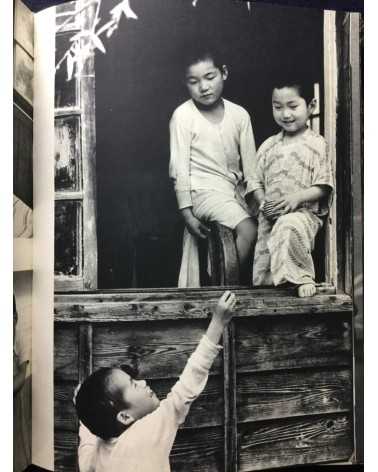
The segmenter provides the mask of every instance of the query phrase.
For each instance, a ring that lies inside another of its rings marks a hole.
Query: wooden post
[[[82,113],[81,118],[82,161],[83,171],[83,187],[84,191],[83,206],[83,253],[84,251],[83,265],[84,289],[92,290],[97,288],[97,232],[96,227],[97,223],[96,206],[96,140],[95,87],[95,58],[93,52],[90,57],[84,61],[82,74],[80,80],[80,100]],[[97,5],[93,5],[84,11],[83,28],[90,28],[93,22]]]
[[[224,374],[224,462],[225,472],[237,472],[237,422],[236,399],[236,376],[235,353],[235,345],[234,324],[232,321],[223,333],[223,352]]]
[[[79,362],[78,371],[79,383],[82,383],[92,372],[93,368],[92,345],[92,335],[93,329],[91,324],[87,323],[79,324],[79,353],[78,358]]]
[[[355,451],[353,459],[359,462],[363,462],[363,408],[363,371],[362,367],[363,359],[362,333],[363,317],[363,296],[362,292],[363,276],[363,212],[362,185],[363,181],[362,166],[361,121],[362,112],[361,105],[361,69],[360,46],[360,13],[351,13],[349,19],[349,47],[351,91],[351,147],[350,151],[351,167],[352,209],[353,220],[352,225],[352,239],[353,257],[351,261],[353,278],[351,288],[353,296],[354,312],[353,346],[354,350],[353,382],[354,388],[354,437]],[[360,371],[356,371],[356,362],[358,362],[357,367]]]
[[[336,170],[336,130],[337,108],[337,91],[338,83],[337,76],[338,72],[337,63],[336,30],[336,12],[324,10],[324,15],[324,133],[326,141],[328,145],[328,150],[334,171]],[[337,287],[337,263],[336,230],[337,226],[336,217],[336,208],[337,190],[335,186],[333,202],[327,221],[326,232],[326,282],[333,284]]]

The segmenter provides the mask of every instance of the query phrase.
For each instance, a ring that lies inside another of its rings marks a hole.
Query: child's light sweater
[[[169,457],[179,425],[184,422],[192,403],[203,390],[207,382],[209,370],[221,347],[214,344],[204,335],[195,351],[190,357],[183,372],[166,399],[162,400],[158,408],[150,414],[137,421],[118,437],[105,441],[91,434],[88,429],[81,425],[79,433],[80,437],[80,443],[78,452],[80,472],[170,472]]]
[[[250,192],[250,182],[254,176],[255,155],[256,151],[251,121],[249,114],[244,108],[223,98],[224,114],[222,121],[218,124],[210,123],[200,112],[192,100],[186,101],[175,110],[170,121],[170,163],[169,168],[170,176],[173,180],[179,209],[192,206],[191,191],[201,189],[215,190],[219,192],[234,195],[234,189],[239,183],[244,182],[246,194]]]

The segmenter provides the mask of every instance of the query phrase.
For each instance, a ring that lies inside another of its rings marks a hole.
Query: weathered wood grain
[[[131,321],[208,318],[213,311],[221,291],[194,293],[184,297],[182,292],[178,291],[160,294],[151,293],[137,294],[98,297],[84,296],[60,296],[56,298],[55,309],[55,321],[89,321],[95,323],[100,323],[112,321]],[[236,291],[238,299],[237,312],[238,317],[287,315],[298,314],[317,314],[328,313],[330,317],[334,313],[351,311],[352,307],[350,297],[345,295],[319,295],[305,299],[286,294],[278,297],[267,294],[258,294],[253,291]]]
[[[239,435],[239,472],[245,472],[292,465],[321,463],[332,460],[344,460],[351,456],[353,449],[353,433],[351,416],[343,415],[328,415],[319,417],[315,416],[279,422],[262,422],[245,424],[240,426]]]
[[[182,428],[186,429],[216,426],[221,426],[224,420],[223,409],[224,409],[223,390],[223,379],[219,375],[210,377],[205,389],[197,400],[193,404]],[[77,384],[70,382],[56,383],[54,387],[54,410],[55,428],[59,431],[65,431],[78,432],[78,422],[76,412],[72,402],[73,392]],[[165,398],[177,379],[157,379],[153,380],[147,379],[147,382],[157,395],[161,399]]]
[[[92,324],[84,323],[79,326],[79,341],[78,352],[79,364],[78,368],[79,372],[78,374],[80,384],[92,373],[93,363],[93,329]]]
[[[205,330],[203,321],[192,321],[178,324],[167,321],[156,322],[149,322],[147,329],[145,324],[136,323],[100,325],[95,328],[93,334],[93,370],[106,366],[128,364],[138,371],[141,378],[163,378],[178,377],[181,373],[189,356],[195,349]],[[220,373],[221,357],[218,356],[211,371],[212,374]]]
[[[55,304],[61,303],[80,304],[87,302],[98,303],[121,301],[128,302],[162,300],[175,300],[179,299],[184,300],[210,300],[220,295],[226,288],[235,289],[240,296],[248,296],[251,298],[269,298],[292,297],[297,298],[295,289],[279,287],[246,287],[231,285],[227,285],[220,287],[207,287],[179,289],[176,287],[152,288],[112,289],[89,291],[59,292],[55,291]],[[336,295],[334,286],[324,283],[316,284],[318,295]],[[300,300],[305,303],[311,299]]]
[[[77,383],[79,379],[78,374],[78,362],[79,364],[78,354],[79,336],[78,325],[59,325],[55,324],[54,329],[54,375],[55,383],[62,381],[73,381]]]
[[[238,422],[258,421],[308,415],[351,411],[353,406],[352,391],[352,370],[336,369],[325,370],[303,370],[250,373],[237,375],[237,406]]]
[[[236,391],[236,373],[235,350],[235,332],[234,323],[232,320],[228,327],[223,334],[223,348],[224,382],[224,469],[225,472],[230,472],[237,471],[237,435],[235,434],[237,429]]]
[[[255,291],[239,290],[239,313],[234,320],[234,332],[228,334],[225,340],[224,360],[219,356],[212,370],[207,388],[194,404],[175,445],[172,471],[244,471],[311,462],[344,459],[354,443],[351,430],[352,386],[351,304],[349,297],[342,295],[319,295],[306,302],[284,291],[259,291],[255,298]],[[166,395],[202,336],[219,295],[217,290],[177,291],[164,292],[104,293],[59,295],[55,327],[56,360],[55,427],[59,439],[57,451],[58,462],[65,465],[56,470],[74,470],[76,459],[76,447],[71,435],[77,432],[76,416],[71,403],[72,391],[79,378],[79,371],[86,375],[93,369],[104,366],[128,364],[139,371],[138,377],[147,379],[160,398]],[[300,435],[311,440],[297,442]]]
[[[205,327],[202,320],[192,321],[178,325],[171,322],[150,322],[148,331],[144,325],[139,323],[118,323],[97,326],[94,330],[93,337],[93,347],[88,356],[93,358],[93,370],[101,367],[116,366],[127,364],[138,370],[139,376],[149,378],[165,378],[178,377],[184,367],[189,356],[195,349],[200,339],[204,333]],[[55,325],[56,330],[55,345],[55,371],[56,381],[63,380],[72,380],[79,381],[78,373],[79,359],[78,351],[79,347],[79,326],[73,323],[61,325],[59,323]],[[221,356],[217,357],[211,371],[212,375],[220,372],[222,361]],[[81,367],[90,372],[89,365]]]
[[[81,276],[79,277],[70,277],[68,278],[64,276],[55,276],[54,279],[54,289],[57,290],[83,290],[84,286],[83,278]]]
[[[72,382],[56,382],[54,386],[54,425],[56,432],[69,431],[74,433],[78,433],[78,421],[74,405],[72,401],[74,390],[77,384]]]
[[[55,472],[78,472],[77,461],[77,457],[78,437],[77,433],[70,432],[64,431],[55,431],[54,438],[54,468]]]
[[[90,55],[83,64],[83,72],[80,77],[80,106],[82,111],[81,120],[81,128],[82,138],[81,142],[82,154],[83,190],[84,188],[83,209],[83,269],[84,289],[97,289],[97,233],[96,190],[96,122],[95,99],[95,60],[94,55]],[[83,28],[90,28],[93,22],[97,6],[93,4],[83,11]],[[84,42],[90,40],[86,38]]]
[[[326,316],[319,317],[311,316],[306,317],[294,316],[288,321],[286,317],[276,317],[273,324],[268,317],[262,318],[237,320],[236,327],[236,361],[238,372],[271,370],[322,366],[337,365],[351,365],[352,359],[351,325],[347,318],[340,316]]]
[[[177,298],[180,294],[182,298],[198,298],[199,293],[209,297],[221,292],[227,288],[234,288],[241,294],[247,294],[251,295],[251,291],[259,297],[267,296],[271,297],[292,296],[297,292],[294,288],[280,286],[276,287],[267,286],[265,287],[249,287],[237,285],[225,285],[221,287],[208,287],[186,288],[179,289],[175,287],[153,288],[129,288],[105,289],[64,292],[56,291],[54,296],[57,302],[62,297],[66,300],[70,299],[81,300],[106,301],[138,299],[143,300],[171,297]],[[319,295],[335,295],[336,291],[333,284],[323,283],[316,284],[316,290]]]
[[[170,458],[172,466],[172,472],[224,472],[223,441],[223,433],[222,428],[207,428],[194,431],[190,431],[182,430],[178,432],[171,454]]]
[[[212,222],[209,226],[211,231],[208,241],[209,246],[208,250],[211,266],[211,285],[239,285],[239,264],[233,232],[232,230],[216,222]]]

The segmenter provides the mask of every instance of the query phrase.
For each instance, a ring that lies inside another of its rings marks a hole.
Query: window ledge
[[[208,288],[195,289],[160,289],[95,291],[91,292],[55,293],[55,321],[62,322],[79,322],[83,321],[98,322],[154,321],[162,320],[197,319],[207,319],[211,314],[220,295],[226,287]],[[295,315],[301,314],[305,316],[328,313],[332,314],[352,312],[352,300],[350,296],[343,293],[319,293],[312,297],[306,298],[299,298],[293,289],[249,289],[237,287],[227,287],[235,291],[238,299],[236,317],[243,317]]]

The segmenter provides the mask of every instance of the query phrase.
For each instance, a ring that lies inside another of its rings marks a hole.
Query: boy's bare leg
[[[251,218],[246,218],[237,225],[235,229],[236,237],[236,245],[238,253],[240,265],[240,274],[241,282],[250,285],[252,278],[252,257],[257,237],[257,223]]]

